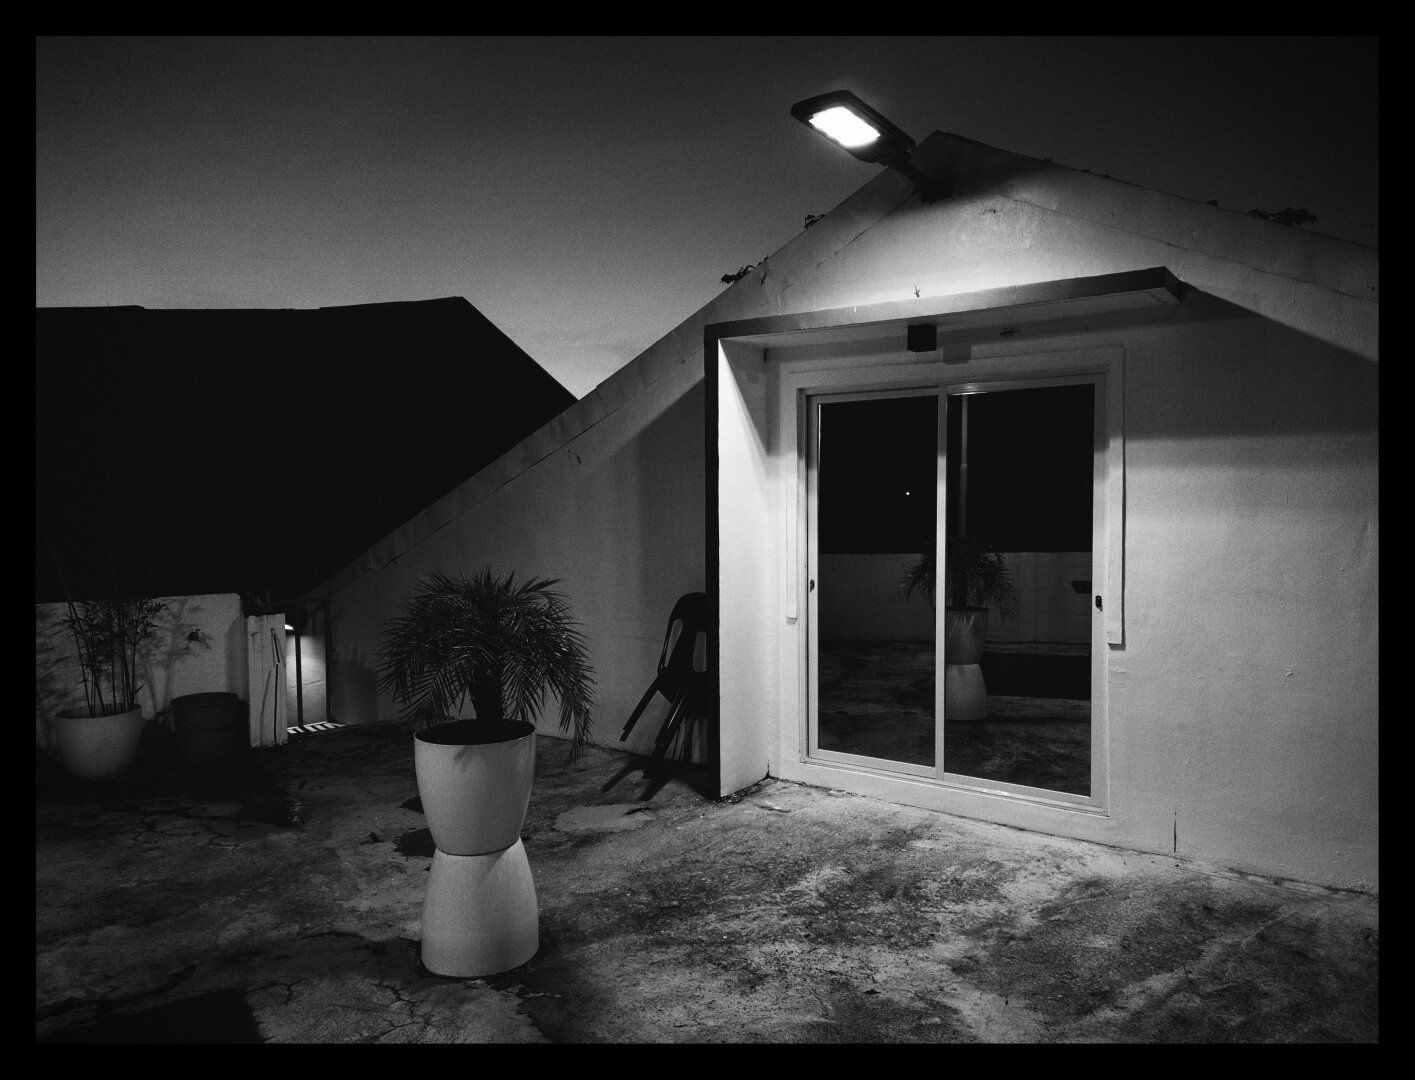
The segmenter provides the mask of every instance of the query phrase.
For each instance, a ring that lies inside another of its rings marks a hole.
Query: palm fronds
[[[922,593],[927,599],[930,605],[934,605],[936,597],[936,582],[935,553],[929,552],[907,568],[899,584],[900,591],[906,600],[910,600],[916,591]]]
[[[1018,597],[1006,560],[985,542],[973,537],[949,539],[946,549],[944,593],[948,607],[960,609],[972,607],[995,607],[1004,623],[1018,611]],[[899,584],[900,591],[907,601],[916,592],[922,592],[933,605],[936,592],[936,554],[929,551],[907,569]]]
[[[389,623],[380,652],[379,691],[390,691],[406,708],[403,716],[425,726],[457,715],[470,702],[478,723],[502,729],[533,722],[543,707],[547,691],[560,702],[560,729],[571,736],[573,761],[587,740],[592,722],[594,680],[583,640],[564,596],[554,589],[559,579],[534,578],[518,583],[514,574],[496,575],[488,568],[469,578],[434,572],[423,579],[401,613]]]

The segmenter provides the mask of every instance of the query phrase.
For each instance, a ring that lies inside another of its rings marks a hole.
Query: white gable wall
[[[941,136],[921,145],[916,162],[960,177],[955,197],[922,207],[901,177],[886,172],[558,419],[375,548],[331,583],[330,715],[348,724],[392,717],[394,708],[371,694],[378,631],[424,571],[500,567],[561,577],[589,638],[601,695],[595,741],[616,747],[623,722],[652,677],[666,615],[679,594],[718,586],[705,578],[706,549],[703,330],[706,325],[827,311],[833,323],[930,315],[962,293],[1164,266],[1197,291],[1165,326],[1096,325],[1000,342],[985,320],[971,363],[1062,345],[1122,346],[1124,354],[1124,640],[1108,655],[1109,789],[1105,815],[1084,818],[1023,809],[1009,800],[953,801],[941,809],[1314,882],[1376,888],[1376,255],[1366,249]],[[718,483],[757,490],[744,517],[721,522],[723,578],[752,582],[760,603],[722,596],[721,636],[758,665],[723,676],[723,772],[753,778],[781,768],[778,727],[790,720],[793,661],[782,611],[787,593],[771,490],[795,465],[769,453],[772,386],[737,381],[724,360],[720,415],[707,417],[724,470]],[[662,713],[649,710],[628,747],[646,751]]]

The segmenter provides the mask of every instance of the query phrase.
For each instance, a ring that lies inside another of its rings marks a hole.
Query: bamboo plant
[[[168,610],[163,601],[147,598],[76,602],[69,598],[63,623],[74,637],[82,673],[86,705],[90,716],[116,715],[132,708],[143,685],[138,682],[139,654],[142,647],[154,634],[160,616]]]

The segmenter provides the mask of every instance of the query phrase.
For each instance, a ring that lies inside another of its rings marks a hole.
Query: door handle
[[[1098,594],[1094,598],[1095,607],[1098,611],[1103,610],[1102,596]]]

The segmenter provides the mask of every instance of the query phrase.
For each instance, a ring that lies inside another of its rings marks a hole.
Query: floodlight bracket
[[[917,144],[905,132],[849,91],[837,90],[805,99],[792,106],[791,113],[798,120],[859,160],[895,169],[914,181],[922,202],[932,202],[952,194],[952,181],[928,176],[911,164],[908,157]],[[862,145],[847,145],[833,138],[813,123],[813,118],[830,109],[842,108],[879,133],[877,138]]]

